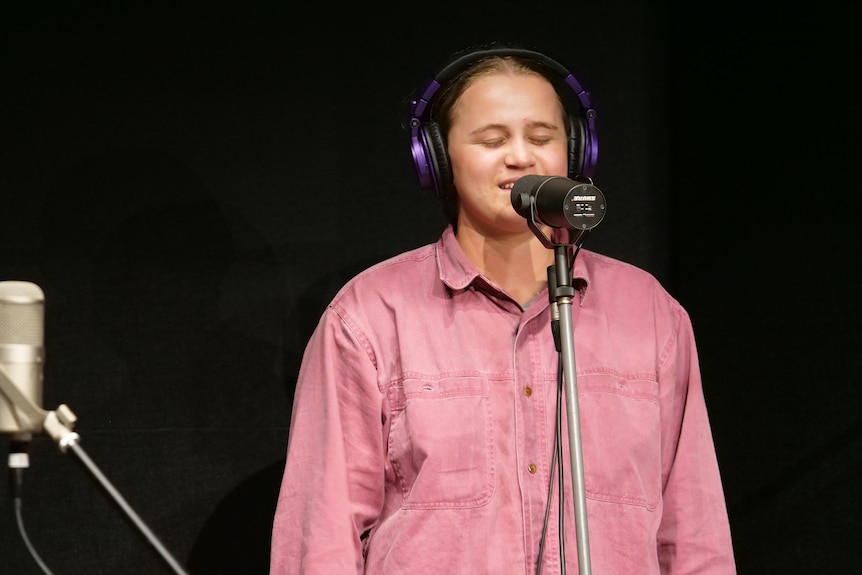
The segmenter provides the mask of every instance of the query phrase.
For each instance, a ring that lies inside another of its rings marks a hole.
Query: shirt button
[[[531,463],[528,467],[528,470],[530,474],[535,474],[537,470],[537,469],[536,465]]]
[[[532,391],[531,387],[527,386],[529,387],[525,387],[523,391],[525,396],[529,397],[532,395]]]

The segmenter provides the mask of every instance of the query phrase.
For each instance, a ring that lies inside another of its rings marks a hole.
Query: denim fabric
[[[553,342],[547,290],[525,309],[479,273],[461,251],[449,227],[438,242],[379,263],[349,281],[329,305],[307,347],[298,379],[290,429],[287,462],[273,527],[271,574],[286,574],[534,574],[548,499],[557,407],[559,358]],[[577,289],[571,305],[591,568],[599,575],[735,574],[729,525],[702,388],[692,327],[688,314],[648,273],[619,261],[582,249],[572,272]],[[579,572],[566,416],[562,422],[565,556],[567,574]],[[553,498],[541,572],[546,575],[561,573],[557,498]]]

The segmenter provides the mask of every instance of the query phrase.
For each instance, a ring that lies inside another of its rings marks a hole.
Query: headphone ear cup
[[[425,125],[423,129],[429,157],[429,164],[431,168],[434,185],[438,199],[444,199],[449,197],[453,190],[453,183],[452,176],[445,144],[441,133],[437,123],[432,121]]]
[[[585,154],[586,128],[582,118],[578,117],[574,117],[568,114],[569,132],[568,144],[569,162],[569,178],[574,178],[583,174],[585,163]]]

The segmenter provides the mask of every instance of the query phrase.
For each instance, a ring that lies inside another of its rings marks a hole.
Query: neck
[[[547,268],[554,263],[554,253],[543,245],[530,230],[520,234],[490,237],[478,233],[471,228],[461,227],[456,237],[464,253],[485,276],[503,289],[524,307],[528,304],[547,283]]]

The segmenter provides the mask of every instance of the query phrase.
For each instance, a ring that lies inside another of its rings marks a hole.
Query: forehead
[[[558,121],[564,116],[562,103],[556,91],[549,81],[539,74],[513,71],[497,71],[475,77],[465,89],[452,108],[452,123],[477,121],[478,122],[505,119],[509,121],[525,120]]]

